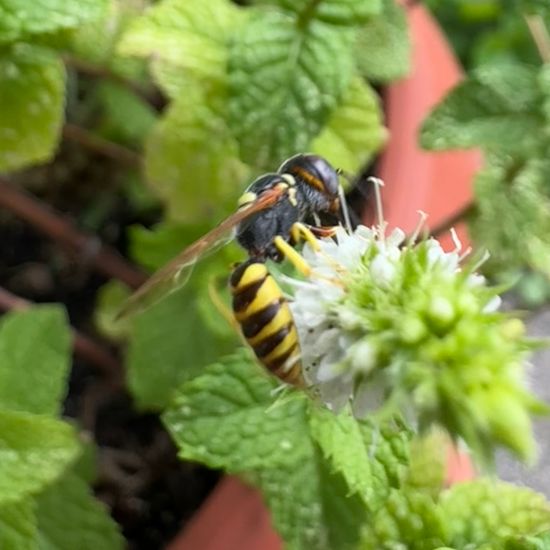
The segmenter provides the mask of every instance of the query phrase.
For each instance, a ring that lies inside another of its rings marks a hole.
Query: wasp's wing
[[[171,261],[152,275],[126,302],[119,313],[118,318],[125,317],[136,313],[154,304],[168,294],[178,289],[186,283],[193,265],[206,253],[227,239],[228,233],[241,222],[256,213],[271,207],[282,197],[285,189],[281,187],[275,187],[261,193],[255,201],[231,215],[209,232],[186,248]]]

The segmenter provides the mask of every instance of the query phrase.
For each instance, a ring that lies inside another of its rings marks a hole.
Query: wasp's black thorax
[[[239,244],[245,248],[251,257],[257,259],[279,259],[279,254],[273,243],[274,238],[279,235],[287,241],[290,237],[290,230],[294,223],[302,221],[309,215],[310,209],[302,188],[291,180],[279,174],[268,174],[259,178],[251,184],[243,196],[243,198],[249,197],[250,201],[262,192],[277,185],[283,185],[288,187],[275,205],[248,218],[237,227],[236,237]]]

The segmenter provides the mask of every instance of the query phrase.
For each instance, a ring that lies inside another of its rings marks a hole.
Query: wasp
[[[297,386],[303,385],[298,336],[287,300],[264,263],[269,259],[279,262],[287,257],[303,274],[308,274],[309,267],[294,247],[298,242],[305,240],[315,247],[319,236],[332,236],[334,228],[320,226],[319,214],[329,213],[340,219],[346,215],[344,198],[338,172],[322,157],[312,154],[297,154],[284,162],[276,172],[262,175],[250,184],[238,201],[238,209],[216,227],[185,249],[169,263],[158,271],[131,296],[122,311],[122,316],[133,312],[184,284],[190,269],[200,257],[227,239],[227,234],[233,231],[237,242],[247,251],[248,259],[235,267],[230,278],[230,287],[233,298],[233,314],[244,336],[260,362],[271,372],[285,382]]]

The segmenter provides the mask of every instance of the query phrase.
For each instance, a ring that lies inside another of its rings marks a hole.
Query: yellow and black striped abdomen
[[[298,336],[289,306],[276,282],[269,273],[264,263],[250,260],[239,265],[234,271],[229,282],[233,298],[233,309],[235,318],[240,325],[243,335],[261,363],[271,372],[285,382],[297,386],[303,386],[303,381],[299,359],[300,353]]]

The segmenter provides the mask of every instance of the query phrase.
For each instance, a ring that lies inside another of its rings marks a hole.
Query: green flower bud
[[[424,425],[434,424],[444,427],[453,438],[461,438],[469,444],[481,462],[490,463],[496,445],[504,445],[525,460],[532,461],[535,451],[530,415],[542,409],[540,402],[525,390],[526,353],[530,346],[524,337],[523,322],[497,311],[500,299],[470,267],[461,268],[457,251],[447,254],[435,240],[430,239],[402,247],[402,234],[382,238],[382,231],[359,227],[354,234],[338,232],[337,243],[320,241],[320,252],[305,248],[304,255],[314,273],[307,284],[298,283],[291,306],[300,338],[302,360],[309,382],[327,405],[336,410],[351,399],[357,401],[354,411],[382,412],[399,407],[406,417]],[[319,341],[331,342],[325,345],[320,352]],[[380,405],[377,396],[388,401]],[[321,312],[317,318],[311,311]]]

